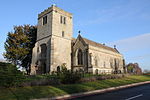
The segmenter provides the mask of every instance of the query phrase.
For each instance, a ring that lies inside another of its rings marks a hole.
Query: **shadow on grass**
[[[148,76],[130,76],[125,78],[119,79],[115,79],[105,80],[90,82],[83,83],[77,84],[60,85],[58,86],[42,86],[26,87],[12,88],[11,90],[16,94],[19,99],[18,100],[28,100],[30,99],[51,97],[63,95],[68,94],[83,92],[90,91],[94,90],[107,88],[112,87],[121,86],[119,85],[124,85],[137,82],[146,81],[150,80],[150,77]],[[15,96],[12,93],[9,89],[0,89],[0,100],[17,100]]]
[[[0,92],[0,100],[29,100],[33,98],[37,98],[50,97],[62,95],[68,94],[66,92],[60,89],[50,86],[37,86],[35,87],[24,87],[16,88],[12,88],[12,90],[15,94],[16,96],[17,94],[18,99],[7,89],[5,89],[1,91]]]

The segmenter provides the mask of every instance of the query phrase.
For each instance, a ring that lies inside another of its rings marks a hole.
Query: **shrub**
[[[18,86],[22,81],[23,83],[24,78],[23,74],[18,70],[16,66],[13,65],[8,63],[2,63],[1,61],[0,66],[0,87],[9,87]]]
[[[56,75],[53,75],[48,74],[44,75],[38,75],[26,76],[26,77],[25,81],[20,85],[24,87],[27,86],[39,86],[54,85],[59,85],[60,83],[60,81]]]
[[[72,72],[74,71],[69,70],[68,71],[66,67],[62,67],[62,70],[59,72],[57,72],[57,76],[59,77],[61,83],[66,84],[73,84],[79,82],[79,81],[82,77],[83,76],[82,72],[78,71]]]
[[[118,74],[112,74],[106,75],[102,74],[104,75],[94,75],[89,77],[85,77],[80,80],[80,82],[90,82],[100,80],[114,79],[117,79],[122,78],[128,75]]]

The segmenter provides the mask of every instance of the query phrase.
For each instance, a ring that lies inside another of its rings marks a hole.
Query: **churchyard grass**
[[[90,91],[99,89],[103,89],[106,88],[119,86],[134,83],[146,81],[150,81],[150,76],[145,75],[141,75],[137,76],[133,75],[134,76],[130,76],[119,79],[112,79],[96,81],[92,82],[88,82],[77,84],[70,84],[54,86],[40,86],[26,87],[8,88],[0,88],[0,100],[17,100],[18,97],[18,100],[27,100],[35,98],[44,98],[49,97],[60,96],[62,95],[76,93]]]

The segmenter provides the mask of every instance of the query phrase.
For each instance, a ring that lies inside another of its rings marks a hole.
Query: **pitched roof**
[[[72,38],[72,42],[75,43],[76,39],[77,38]]]
[[[82,39],[88,44],[96,47],[97,47],[105,49],[111,51],[118,53],[120,52],[115,48],[112,48],[99,43],[95,42],[91,40],[89,40],[85,38]]]
[[[93,45],[91,46],[102,48],[107,50],[112,51],[116,53],[120,53],[119,52],[116,48],[112,48],[99,43],[93,41],[85,38],[82,39],[84,40],[86,44]],[[76,39],[74,38],[72,38],[72,39],[74,43]]]

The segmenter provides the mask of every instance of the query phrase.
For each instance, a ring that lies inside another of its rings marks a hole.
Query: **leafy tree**
[[[142,74],[142,69],[140,68],[138,63],[128,63],[130,64],[126,65],[128,74],[129,73],[136,74]]]
[[[127,69],[129,73],[133,73],[133,65],[132,67],[131,65],[127,67]]]
[[[14,31],[12,32],[8,32],[8,36],[4,45],[6,53],[5,51],[4,55],[4,59],[5,58],[9,61],[16,65],[22,66],[22,67],[26,68],[27,73],[31,72],[30,71],[30,67],[29,67],[31,63],[32,55],[32,50],[36,41],[37,28],[36,26],[26,25],[21,26],[23,25],[19,26],[14,26]]]

